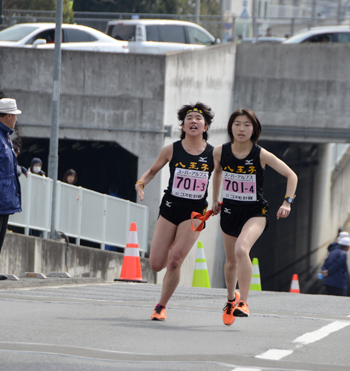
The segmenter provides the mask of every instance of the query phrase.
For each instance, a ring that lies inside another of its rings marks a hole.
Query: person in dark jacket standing
[[[22,211],[21,206],[21,191],[17,173],[17,162],[10,136],[13,132],[17,119],[17,115],[22,113],[17,107],[16,100],[9,98],[2,98],[0,101],[0,254],[6,232],[9,215]],[[8,276],[0,275],[0,280],[5,280]]]
[[[327,249],[329,253],[330,252],[334,250],[334,249],[341,248],[340,244],[339,246],[339,241],[344,237],[350,237],[349,233],[340,229],[339,228],[339,233],[336,241],[330,243]]]
[[[338,242],[341,248],[337,248],[330,252],[322,268],[322,273],[324,278],[323,283],[326,289],[326,293],[329,295],[343,296],[347,296],[348,288],[348,277],[347,256],[347,252],[350,247],[350,237],[342,237]]]

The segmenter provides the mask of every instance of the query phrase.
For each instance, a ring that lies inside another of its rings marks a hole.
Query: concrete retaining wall
[[[33,272],[47,274],[51,272],[67,272],[74,277],[92,277],[101,278],[106,281],[112,281],[120,276],[124,255],[120,253],[104,250],[97,249],[70,244],[67,255],[67,263],[66,260],[67,243],[61,242],[7,232],[0,257],[0,272],[3,274],[12,274],[19,276],[26,272]],[[156,275],[150,268],[148,259],[141,257],[142,278],[150,283],[156,283]]]
[[[146,55],[68,51],[63,51],[62,55],[59,139],[91,140],[115,142],[138,157],[138,178],[151,166],[164,144],[163,123],[165,67],[165,55]],[[22,113],[18,118],[17,128],[23,137],[50,138],[51,114],[53,79],[53,51],[48,50],[13,48],[1,47],[0,52],[0,89],[6,96],[15,97]],[[151,238],[158,213],[158,206],[160,202],[159,175],[147,191],[147,199],[142,203],[149,207],[150,217],[150,229],[149,238]],[[115,161],[124,161],[121,157]]]
[[[326,45],[316,44],[256,45],[240,44],[237,49],[236,73],[235,78],[235,107],[250,107],[256,112],[262,124],[271,126],[277,129],[281,127],[290,127],[295,129],[294,134],[297,140],[315,141],[315,137],[306,134],[309,129],[315,130],[319,129],[332,131],[337,130],[345,130],[348,134],[337,139],[341,141],[348,141],[350,136],[349,130],[350,96],[350,65],[344,61],[349,61],[350,51],[347,44],[336,44]],[[329,141],[332,137],[328,135],[324,140]]]
[[[348,148],[344,154],[339,162],[334,169],[332,173],[331,184],[331,214],[333,230],[336,230],[340,227],[344,227],[350,232],[350,184],[348,180],[350,179],[350,148]]]

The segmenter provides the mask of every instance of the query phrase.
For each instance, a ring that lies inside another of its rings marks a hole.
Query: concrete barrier
[[[123,254],[115,252],[80,246],[69,244],[69,248],[67,252],[67,244],[64,242],[49,240],[8,232],[6,235],[0,258],[0,272],[3,274],[11,274],[19,276],[26,272],[40,272],[46,275],[52,272],[67,272],[73,277],[92,277],[101,278],[106,281],[112,281],[120,276],[123,260]],[[151,270],[148,259],[141,257],[141,266],[143,279],[151,283],[156,283],[156,273]],[[66,259],[66,251],[67,253],[67,262]]]

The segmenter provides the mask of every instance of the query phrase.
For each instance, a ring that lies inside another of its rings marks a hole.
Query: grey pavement
[[[251,292],[249,302],[251,313],[250,318],[237,318],[231,327],[222,324],[222,311],[226,298],[226,289],[189,288],[178,287],[167,307],[168,318],[165,322],[150,321],[150,316],[160,295],[161,285],[115,282],[104,282],[99,279],[44,279],[29,278],[18,281],[0,281],[0,370],[179,370],[234,370],[238,371],[283,370],[348,371],[350,363],[349,343],[350,339],[350,298],[273,292]]]

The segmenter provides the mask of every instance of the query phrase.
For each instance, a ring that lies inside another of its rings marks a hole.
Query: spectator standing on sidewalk
[[[17,115],[23,113],[17,109],[16,99],[2,98],[0,101],[0,253],[6,233],[9,215],[22,211],[21,206],[21,191],[17,171],[17,162],[10,136],[13,132],[17,119]],[[8,276],[0,275],[0,280],[5,280]]]
[[[340,244],[339,246],[339,242],[342,238],[346,237],[350,237],[349,233],[345,231],[342,231],[339,227],[337,241],[334,241],[330,243],[327,249],[329,253],[330,252],[334,250],[334,249],[341,248]]]
[[[348,296],[348,278],[347,255],[347,251],[349,251],[350,245],[350,237],[342,237],[338,242],[341,248],[337,248],[331,251],[326,259],[322,268],[322,273],[324,278],[323,283],[326,289],[326,293],[329,295],[344,296]]]

